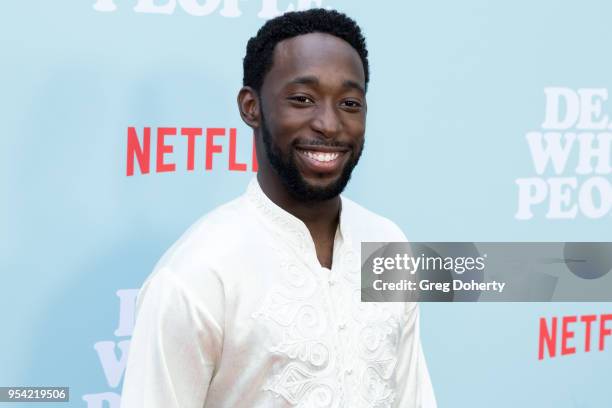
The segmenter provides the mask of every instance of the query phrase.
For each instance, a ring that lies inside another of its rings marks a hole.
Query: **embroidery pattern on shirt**
[[[357,356],[362,364],[358,370],[358,378],[353,391],[362,398],[353,398],[350,406],[363,407],[391,407],[395,397],[393,375],[397,362],[397,348],[399,340],[399,322],[397,317],[393,312],[393,304],[361,302],[359,256],[350,249],[343,254],[343,277],[348,286],[352,288],[349,293],[350,318],[356,328],[356,335],[349,337],[348,349]]]
[[[334,345],[344,350],[340,353],[345,357],[342,362],[336,361],[341,357],[334,348],[333,328],[328,316],[332,311],[326,311],[320,284],[308,265],[296,263],[315,250],[306,227],[290,217],[268,200],[258,186],[251,185],[246,193],[266,221],[271,223],[276,230],[278,242],[283,242],[296,252],[292,258],[287,257],[286,251],[276,248],[276,253],[281,261],[281,282],[272,288],[264,300],[261,308],[252,314],[253,318],[271,324],[282,332],[282,341],[268,349],[270,353],[287,356],[289,362],[267,381],[263,389],[283,398],[292,405],[302,408],[319,407],[390,408],[395,398],[393,374],[397,361],[397,351],[399,324],[388,305],[380,303],[361,303],[360,298],[360,267],[358,253],[351,248],[340,253],[340,269],[345,289],[337,292],[333,307],[343,325],[348,322],[351,329],[349,335],[342,338],[345,343]],[[340,379],[343,367],[352,373],[352,380]],[[354,360],[355,364],[344,360]]]
[[[281,266],[280,283],[269,292],[260,309],[252,314],[252,318],[274,325],[273,329],[281,331],[281,342],[268,348],[270,353],[286,356],[289,362],[264,385],[263,389],[283,398],[292,405],[302,408],[317,407],[334,407],[338,394],[338,384],[334,380],[335,364],[329,341],[326,337],[329,329],[328,317],[319,298],[320,290],[316,277],[309,273],[304,273],[305,268],[300,269],[297,264],[284,260]]]

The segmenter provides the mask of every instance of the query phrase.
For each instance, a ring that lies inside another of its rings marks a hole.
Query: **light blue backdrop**
[[[95,11],[94,0],[78,1],[17,1],[0,5],[1,61],[0,216],[1,286],[0,385],[70,385],[72,402],[60,406],[86,407],[83,395],[121,391],[109,385],[94,347],[96,342],[128,340],[114,335],[119,316],[118,289],[138,288],[164,250],[200,215],[241,193],[252,173],[227,171],[227,146],[214,160],[214,171],[203,171],[204,143],[198,142],[195,172],[185,171],[184,141],[175,138],[175,154],[167,157],[178,165],[176,172],[126,176],[127,127],[145,127],[238,127],[239,160],[250,163],[250,134],[237,114],[235,98],[241,83],[245,42],[264,21],[257,16],[266,0],[240,0],[241,17],[222,17],[218,9],[206,16],[191,16],[178,3],[172,15],[134,12],[135,0],[116,0],[116,12]],[[517,221],[517,179],[536,175],[525,137],[526,132],[542,128],[545,87],[612,89],[610,42],[612,38],[612,3],[603,0],[490,2],[482,0],[412,2],[323,0],[322,5],[345,11],[362,25],[368,40],[372,68],[366,150],[346,194],[363,205],[396,221],[413,241],[609,241],[612,237],[612,217],[590,219],[580,214],[569,220],[546,219],[544,207],[534,207],[534,219]],[[583,353],[578,346],[578,354],[537,361],[539,317],[612,313],[611,304],[426,304],[422,306],[422,338],[440,407],[612,407],[611,380],[612,349]],[[290,1],[278,0],[278,9],[285,10]],[[612,114],[612,101],[603,110]]]

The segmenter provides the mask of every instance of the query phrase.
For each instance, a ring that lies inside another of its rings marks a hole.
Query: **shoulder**
[[[137,299],[137,311],[141,309],[146,297],[153,299],[153,304],[157,304],[161,307],[171,309],[186,303],[201,311],[205,309],[215,322],[222,321],[224,282],[222,270],[229,257],[233,257],[248,245],[247,238],[254,231],[252,211],[244,195],[212,210],[195,221],[164,254],[141,286]]]
[[[371,241],[398,242],[407,241],[406,237],[400,228],[394,222],[387,218],[371,211],[342,195],[342,212],[343,222],[347,222],[353,235],[360,241]]]
[[[217,271],[221,268],[220,264],[229,256],[235,256],[238,250],[248,244],[247,240],[255,233],[254,220],[252,209],[245,197],[241,196],[212,210],[195,221],[165,253],[157,263],[151,275],[155,275],[157,271],[162,270],[170,271],[174,277],[187,282],[192,281],[193,276]]]

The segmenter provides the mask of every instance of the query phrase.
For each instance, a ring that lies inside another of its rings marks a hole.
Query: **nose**
[[[341,117],[339,117],[339,113],[335,106],[331,103],[323,103],[318,106],[311,122],[312,129],[327,138],[334,138],[341,131],[342,127]]]

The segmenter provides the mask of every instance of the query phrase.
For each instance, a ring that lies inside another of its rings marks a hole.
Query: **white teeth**
[[[308,157],[321,162],[328,162],[334,160],[339,157],[340,153],[336,152],[332,153],[318,152],[309,151],[305,150],[304,152]]]

